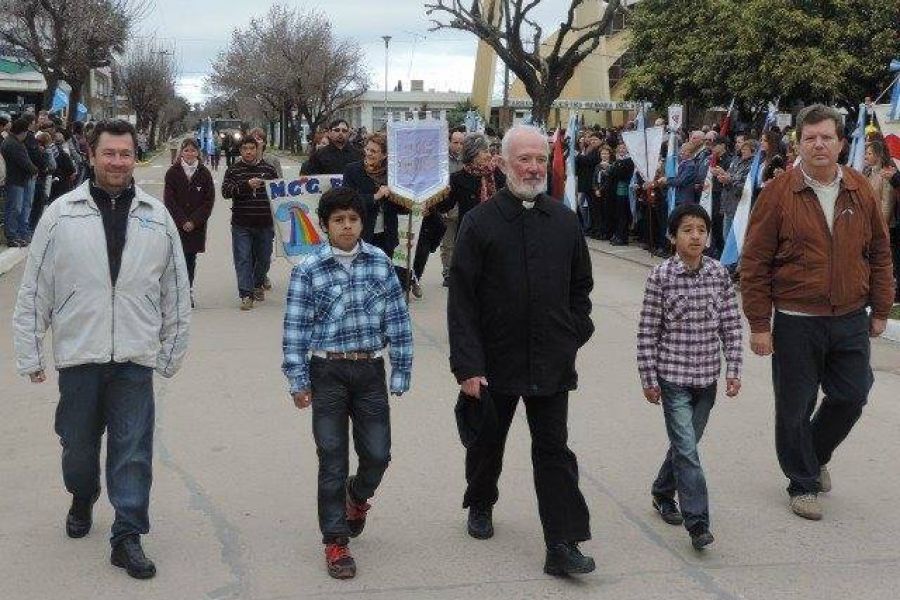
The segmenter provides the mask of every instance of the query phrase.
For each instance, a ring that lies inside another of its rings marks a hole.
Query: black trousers
[[[616,222],[616,200],[614,195],[612,196],[607,195],[600,200],[601,224],[600,230],[601,236],[607,238],[613,236],[615,232]]]
[[[620,240],[627,243],[629,239],[629,231],[632,220],[629,196],[625,196],[616,196],[615,201],[616,220],[615,223],[614,236]]]
[[[776,419],[776,449],[781,468],[790,481],[788,491],[791,496],[819,492],[819,467],[829,462],[835,449],[847,436],[861,415],[873,382],[870,360],[869,316],[863,309],[841,317],[811,317],[787,315],[777,311],[774,318],[773,340],[775,352],[772,361]],[[825,397],[815,411],[820,385]]]
[[[562,542],[580,542],[590,539],[589,513],[587,505],[578,485],[579,476],[576,455],[567,447],[568,392],[563,392],[552,396],[527,396],[523,398],[532,441],[532,465],[540,517],[547,544]],[[496,442],[468,449],[466,457],[466,478],[468,484],[462,506],[479,505],[489,506],[496,503],[499,497],[498,482],[501,472],[506,439],[520,397],[491,393],[497,411],[499,428]]]
[[[602,202],[592,190],[588,195],[588,203],[590,218],[590,226],[588,233],[592,235],[602,235],[604,224],[603,226]]]
[[[191,253],[185,252],[184,256],[189,279],[190,287],[193,288],[193,284],[195,275],[196,261],[197,257],[197,253]]]

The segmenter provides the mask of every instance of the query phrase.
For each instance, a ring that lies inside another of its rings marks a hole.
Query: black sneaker
[[[675,500],[673,499],[654,495],[652,502],[653,507],[660,515],[663,521],[671,525],[681,525],[683,522],[683,518]]]
[[[494,531],[492,521],[492,506],[473,505],[469,507],[468,521],[467,522],[468,534],[475,539],[488,539],[494,536]]]
[[[689,531],[693,548],[698,551],[711,544],[714,542],[714,538],[707,525],[701,523],[692,527]]]
[[[72,503],[68,512],[66,520],[66,532],[69,538],[77,539],[85,537],[89,532],[92,526],[92,509],[99,497],[100,492],[99,488],[95,495],[91,498],[79,498],[73,496]]]
[[[122,540],[113,548],[110,561],[112,565],[126,570],[129,576],[138,579],[148,579],[154,577],[156,573],[156,568],[154,563],[149,559],[145,555],[140,542],[140,537],[137,535],[130,535]]]
[[[544,568],[544,572],[550,575],[561,576],[572,574],[585,574],[595,571],[595,562],[593,558],[582,554],[579,549],[576,543],[558,543],[547,546],[546,559]]]

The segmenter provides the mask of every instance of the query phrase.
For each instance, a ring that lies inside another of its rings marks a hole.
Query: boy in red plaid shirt
[[[707,487],[697,448],[715,399],[720,369],[720,354],[723,347],[726,360],[726,396],[733,397],[739,393],[742,362],[742,329],[735,292],[728,272],[720,263],[704,255],[712,220],[700,205],[684,204],[675,209],[669,219],[669,235],[676,247],[676,255],[660,264],[651,272],[646,285],[637,340],[637,362],[645,399],[654,404],[662,403],[670,446],[652,489],[653,505],[665,522],[675,525],[684,524],[690,535],[693,547],[698,550],[714,542],[710,529]],[[677,490],[680,508],[674,498]]]

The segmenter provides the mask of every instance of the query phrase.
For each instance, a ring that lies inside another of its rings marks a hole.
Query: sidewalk
[[[27,257],[27,248],[10,248],[0,247],[3,250],[0,250],[0,277],[12,269]]]

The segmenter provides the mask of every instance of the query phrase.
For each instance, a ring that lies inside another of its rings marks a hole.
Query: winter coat
[[[350,164],[362,160],[363,156],[359,149],[348,143],[341,149],[329,144],[313,152],[306,163],[301,167],[301,175],[330,174],[338,174],[343,173]]]
[[[89,181],[47,206],[40,220],[31,243],[14,313],[13,324],[18,373],[25,375],[48,369],[43,350],[45,336],[51,328],[56,369],[79,365],[130,362],[153,368],[163,377],[171,377],[179,369],[187,347],[190,319],[190,296],[186,267],[175,224],[162,203],[138,189],[129,209],[125,243],[115,286],[112,281],[104,225],[100,210],[90,194]]]
[[[458,207],[458,222],[461,222],[466,213],[480,203],[481,187],[481,182],[479,178],[464,170],[460,170],[450,176],[450,188],[447,198],[438,205],[438,211],[444,213],[451,211],[454,207]],[[506,177],[499,169],[494,169],[494,178],[496,189],[499,190],[506,185]]]
[[[208,168],[200,164],[189,181],[187,177],[180,161],[170,167],[165,176],[164,201],[167,208],[178,228],[184,253],[201,253],[205,251],[207,223],[213,209],[216,194],[212,176]],[[186,232],[183,227],[188,220],[194,224],[194,229],[190,232]]]
[[[723,186],[720,208],[722,214],[727,217],[733,218],[742,195],[746,179],[749,174],[751,165],[753,158],[744,159],[739,156],[736,156],[728,169],[728,173],[730,178]]]
[[[485,376],[492,393],[535,396],[546,396],[573,389],[577,386],[575,360],[577,351],[592,335],[594,327],[590,317],[591,305],[589,295],[593,285],[590,256],[576,215],[563,204],[541,194],[529,210],[505,187],[490,200],[473,208],[461,222],[450,273],[448,312],[451,369],[459,382],[477,376]]]
[[[376,201],[373,196],[380,186],[366,173],[363,161],[349,163],[343,173],[343,186],[351,188],[360,193],[367,212],[361,238],[368,243],[373,243],[375,224],[379,211],[383,211],[384,227],[384,237],[383,244],[377,244],[390,258],[399,243],[398,227],[400,214],[409,214],[408,209],[403,208],[386,198]]]
[[[25,145],[15,135],[9,134],[0,146],[0,153],[2,153],[6,166],[6,185],[20,186],[24,186],[30,178],[35,176],[39,172],[36,166],[32,161]]]
[[[579,153],[575,158],[575,168],[577,180],[577,193],[591,194],[593,181],[592,177],[595,169],[600,161],[600,156],[599,149],[595,149],[585,153]]]
[[[681,161],[677,169],[677,173],[676,177],[668,179],[668,185],[675,188],[675,205],[677,206],[688,203],[697,204],[697,198],[695,190],[695,185],[697,169],[697,162],[692,158]]]

